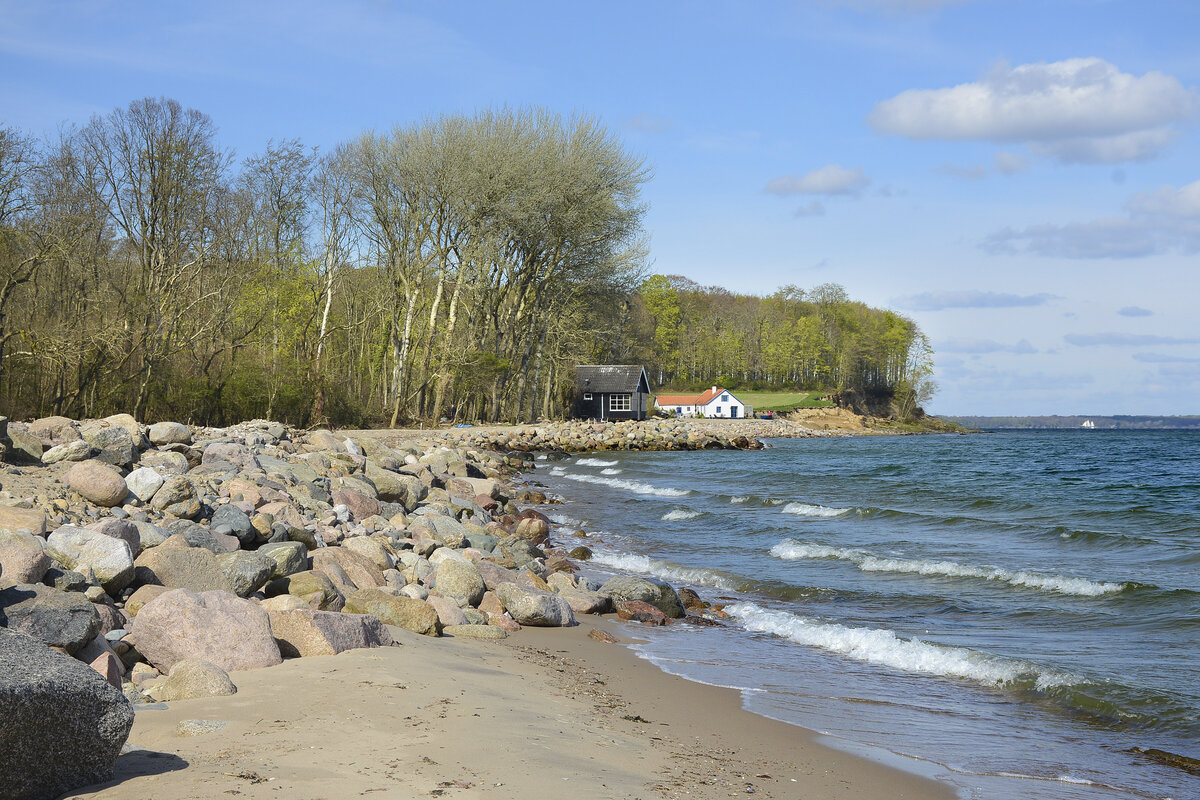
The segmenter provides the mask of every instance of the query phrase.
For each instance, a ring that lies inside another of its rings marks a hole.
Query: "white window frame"
[[[632,410],[631,393],[615,393],[609,395],[609,411],[623,411],[627,412]]]
[[[583,400],[588,401],[589,401],[593,400],[593,396],[592,393],[584,393],[583,396]]]

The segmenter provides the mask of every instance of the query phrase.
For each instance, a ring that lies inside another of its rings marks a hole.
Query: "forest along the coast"
[[[644,363],[658,386],[827,389],[889,394],[915,406],[932,391],[929,343],[911,319],[852,300],[840,285],[786,286],[765,298],[699,285],[681,276],[653,275],[642,193],[653,169],[594,117],[562,117],[538,108],[444,115],[386,130],[371,130],[324,150],[294,138],[272,140],[245,157],[222,143],[212,118],[167,98],[144,98],[41,139],[0,125],[0,391],[8,416],[88,418],[129,411],[138,419],[186,419],[215,425],[262,417],[302,425],[391,425],[441,419],[518,422],[564,414],[580,363]]]

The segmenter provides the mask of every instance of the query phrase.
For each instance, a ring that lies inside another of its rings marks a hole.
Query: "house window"
[[[723,402],[728,402],[729,400],[729,395],[727,394],[723,394],[721,398],[722,403]]]
[[[612,394],[610,397],[610,411],[631,411],[631,394]]]
[[[716,415],[721,415],[722,411],[722,407],[720,406],[716,406],[715,411]]]
[[[587,401],[591,401],[593,398],[592,393],[584,393],[583,396],[583,400]]]

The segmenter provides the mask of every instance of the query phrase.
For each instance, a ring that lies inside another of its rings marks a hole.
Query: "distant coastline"
[[[1108,429],[1137,430],[1200,430],[1200,415],[1159,416],[1151,415],[1049,415],[1045,416],[940,416],[939,419],[969,428],[1010,430],[1015,429],[1043,430],[1050,429],[1083,429],[1085,421],[1092,421],[1095,430]]]

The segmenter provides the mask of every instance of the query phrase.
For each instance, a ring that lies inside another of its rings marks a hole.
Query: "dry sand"
[[[161,800],[180,798],[496,798],[717,798],[755,796],[769,798],[952,798],[945,786],[822,746],[808,731],[745,712],[737,693],[666,675],[622,645],[594,642],[586,633],[597,626],[628,642],[637,627],[589,617],[573,629],[526,629],[500,642],[428,638],[391,628],[400,646],[291,660],[270,669],[232,673],[239,690],[235,696],[177,702],[138,711],[127,754],[118,759],[114,781],[68,797]]]

